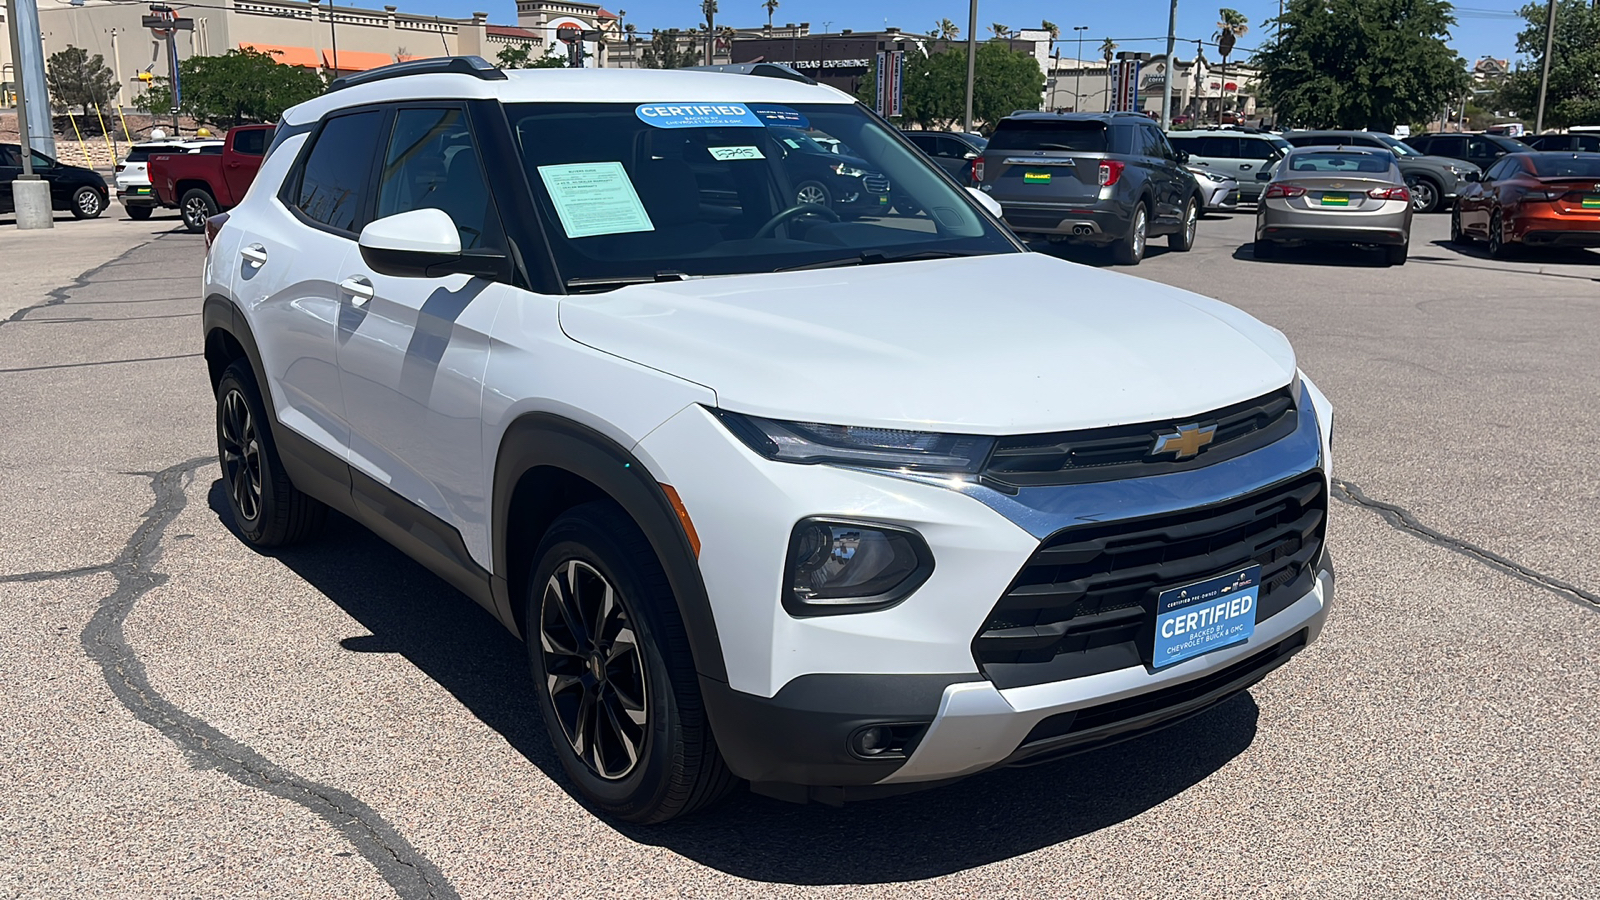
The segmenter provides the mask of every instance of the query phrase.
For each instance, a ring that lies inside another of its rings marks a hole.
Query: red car
[[[1459,244],[1478,239],[1487,240],[1490,256],[1503,258],[1517,245],[1532,247],[1600,247],[1600,153],[1570,152],[1518,152],[1501,158],[1461,192],[1451,223],[1451,241]]]

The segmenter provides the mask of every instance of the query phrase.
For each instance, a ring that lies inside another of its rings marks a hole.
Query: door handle
[[[248,262],[258,267],[264,264],[268,260],[267,252],[263,245],[257,243],[242,248],[240,252],[242,258]]]
[[[375,290],[370,281],[362,276],[351,276],[340,283],[339,287],[342,292],[351,296],[353,305],[359,308],[363,306],[375,296]]]
[[[1241,164],[1240,167],[1241,170],[1249,170],[1252,168],[1252,164]]]

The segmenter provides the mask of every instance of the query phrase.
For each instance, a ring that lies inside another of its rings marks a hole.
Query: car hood
[[[1167,286],[1031,252],[638,285],[562,300],[560,318],[565,334],[585,345],[708,387],[725,409],[780,419],[991,434],[1045,432],[1165,419],[1207,411],[1266,393],[1292,380],[1294,353],[1282,333],[1225,304]]]
[[[1481,171],[1480,167],[1471,162],[1450,157],[1424,155],[1422,156],[1403,158],[1402,162],[1407,161],[1426,164],[1438,168],[1451,166],[1463,173],[1475,171]]]

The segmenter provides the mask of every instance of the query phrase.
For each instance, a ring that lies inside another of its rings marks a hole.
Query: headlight
[[[1463,170],[1453,165],[1446,165],[1445,168],[1453,174],[1459,176],[1464,174]]]
[[[862,177],[866,174],[865,170],[849,166],[843,163],[836,163],[828,167],[837,175],[848,177]]]
[[[923,584],[933,570],[933,559],[924,541],[916,532],[895,526],[811,518],[799,522],[792,532],[785,571],[783,606],[794,616],[813,616],[875,611],[895,605]]]
[[[712,411],[729,429],[754,451],[769,459],[805,464],[826,463],[880,468],[909,469],[974,475],[981,471],[996,441],[992,437],[935,433],[893,429],[771,420],[717,409]]]

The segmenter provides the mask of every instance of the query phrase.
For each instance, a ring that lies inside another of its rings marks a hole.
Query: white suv
[[[148,159],[152,154],[169,153],[222,153],[225,141],[210,139],[187,140],[161,140],[145,142],[133,145],[126,157],[116,165],[115,180],[117,198],[132,219],[139,220],[148,219],[158,204],[148,174]]]
[[[524,635],[545,726],[575,786],[595,808],[631,821],[662,821],[713,801],[741,779],[768,796],[838,803],[1097,747],[1163,726],[1240,692],[1318,637],[1333,597],[1325,543],[1331,412],[1281,333],[1216,300],[1027,251],[984,206],[852,97],[806,80],[690,71],[494,69],[477,59],[414,62],[351,77],[286,114],[249,196],[209,229],[203,326],[233,524],[249,543],[269,547],[310,537],[334,507],[392,542]],[[836,140],[919,212],[846,212],[802,199],[822,176],[782,147],[796,135]]]

